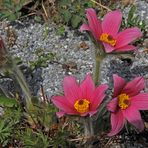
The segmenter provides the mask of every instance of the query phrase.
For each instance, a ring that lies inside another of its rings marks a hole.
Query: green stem
[[[13,62],[12,66],[11,70],[12,69],[13,74],[18,82],[21,88],[23,93],[24,93],[25,97],[26,105],[27,110],[29,110],[33,109],[33,104],[32,104],[30,91],[24,77],[22,73],[15,63],[12,61]]]
[[[94,69],[93,76],[95,85],[96,85],[100,84],[100,78],[101,70],[100,72],[101,66],[101,64],[104,58],[105,58],[105,54],[102,52],[100,51],[103,49],[100,49],[96,48],[95,51],[96,49],[95,53],[94,57],[95,57]]]
[[[85,137],[90,137],[94,136],[94,130],[92,120],[90,117],[84,117],[83,120],[84,129],[84,133]]]
[[[94,76],[94,81],[95,85],[99,85],[98,84],[100,81],[100,66],[101,60],[97,57],[95,57],[95,61],[94,74],[93,72]]]
[[[96,41],[91,34],[88,34],[88,37],[89,39],[93,44],[95,48],[95,50],[92,50],[92,59],[95,59],[94,64],[93,77],[95,85],[98,85],[100,82],[100,70],[101,64],[103,59],[105,58],[106,54],[104,51],[104,47],[101,42]]]

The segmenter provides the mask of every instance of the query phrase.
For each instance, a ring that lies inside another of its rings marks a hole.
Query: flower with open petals
[[[85,30],[87,31],[91,31],[94,37],[97,41],[101,41],[103,44],[107,53],[114,52],[112,51],[117,52],[128,51],[136,49],[136,47],[130,44],[133,41],[142,36],[140,29],[136,27],[130,28],[127,29],[120,32],[119,33],[119,29],[121,25],[122,17],[122,13],[118,10],[112,11],[106,14],[102,22],[97,17],[95,10],[91,8],[87,9],[86,10],[86,15],[88,20],[88,24],[83,24],[80,28],[81,31]]]
[[[86,77],[86,79],[80,84],[78,84],[74,76],[66,76],[64,79],[63,84],[64,92],[64,96],[54,96],[52,99],[53,104],[58,108],[60,109],[60,112],[57,113],[58,117],[60,117],[64,115],[64,114],[75,115],[85,116],[89,115],[91,116],[95,114],[96,113],[98,108],[105,96],[105,92],[108,87],[106,84],[99,85],[96,89],[93,80],[92,81],[91,77],[89,73]]]
[[[140,91],[144,89],[145,86],[143,77],[137,77],[131,81],[127,83],[124,79],[115,74],[114,76],[113,74],[114,86],[114,90],[113,99],[108,103],[107,108],[111,113],[111,124],[112,128],[109,134],[107,135],[112,136],[118,134],[122,129],[124,126],[126,120],[140,131],[142,131],[144,128],[144,124],[141,118],[141,116],[139,110],[148,110],[148,94]]]

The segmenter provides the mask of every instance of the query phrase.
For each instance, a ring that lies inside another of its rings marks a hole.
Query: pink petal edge
[[[102,33],[101,21],[98,19],[96,13],[94,9],[90,8],[86,9],[86,14],[88,21],[89,27],[92,32],[92,33],[96,40],[98,40],[98,39]]]
[[[67,100],[73,105],[75,102],[79,97],[80,93],[80,89],[78,84],[75,78],[76,77],[70,76],[66,76],[63,81],[63,85],[65,97],[69,99]]]
[[[133,106],[132,105],[130,106],[126,109],[122,111],[124,116],[128,121],[130,123],[134,126],[140,131],[144,130],[144,123],[141,118],[140,112]]]
[[[53,96],[51,100],[54,105],[62,111],[64,111],[66,113],[71,113],[75,114],[76,112],[73,106],[74,105],[71,105],[69,101],[63,96],[54,96],[54,98]]]
[[[114,90],[114,92],[113,97],[117,97],[119,94],[120,96],[120,94],[122,90],[126,84],[126,81],[121,77],[116,74],[113,74]]]
[[[131,98],[131,105],[135,107],[136,109],[141,110],[148,110],[148,93],[141,93]]]
[[[101,85],[97,87],[93,93],[93,94],[90,101],[91,101],[90,111],[91,110],[96,110],[102,102],[105,97],[105,92],[108,88],[108,85],[104,84],[101,84]]]
[[[135,27],[131,28],[129,28],[121,32],[117,35],[117,41],[115,49],[116,47],[116,49],[119,48],[120,48],[127,45],[138,38],[139,38],[143,35],[142,34],[139,28]]]
[[[110,53],[114,51],[115,49],[115,48],[107,43],[103,42],[103,43],[106,53]]]
[[[81,82],[80,87],[81,94],[80,98],[84,98],[89,100],[93,94],[94,89],[95,91],[95,86],[93,81],[90,75],[91,74],[87,74],[85,79]]]
[[[117,111],[118,105],[118,98],[114,98],[107,104],[107,108],[110,112],[114,112],[113,113]]]
[[[60,118],[63,116],[64,116],[65,112],[59,111],[61,112],[56,112],[57,117]]]
[[[117,34],[121,24],[122,18],[122,14],[120,10],[114,10],[116,11],[112,11],[106,14],[104,17],[102,24],[102,28],[104,33],[107,33],[113,36],[113,37],[117,35],[115,34]]]
[[[141,77],[137,77],[131,81],[126,84],[122,91],[122,93],[126,93],[127,94],[131,97],[132,96],[138,95],[142,89],[143,90],[145,87],[145,83],[144,78],[140,76]]]
[[[81,31],[87,30],[85,31],[90,31],[90,29],[88,25],[86,24],[82,24],[80,28],[80,32]]]
[[[121,131],[124,126],[125,120],[121,111],[115,113],[111,113],[111,124],[112,128],[110,132],[109,131],[108,136],[113,136],[117,134]]]
[[[134,46],[132,45],[128,45],[124,46],[120,48],[115,49],[114,52],[121,52],[132,51],[138,49]]]

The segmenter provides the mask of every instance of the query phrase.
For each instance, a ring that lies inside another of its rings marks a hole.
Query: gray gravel
[[[48,62],[48,66],[46,68],[42,68],[42,72],[40,72],[43,81],[39,83],[42,84],[44,88],[45,92],[49,97],[57,93],[62,90],[61,83],[65,76],[70,74],[75,75],[78,79],[83,80],[86,73],[92,72],[93,64],[92,53],[90,52],[94,50],[93,45],[83,36],[78,34],[73,30],[69,30],[69,28],[65,27],[66,32],[67,36],[63,37],[57,35],[57,26],[50,22],[47,24],[43,24],[25,22],[25,23],[18,22],[19,25],[16,25],[13,27],[17,36],[16,45],[9,49],[13,56],[20,57],[26,66],[30,66],[30,62],[38,59],[36,52],[41,49],[47,54],[51,52],[56,54],[56,59],[54,60],[59,62],[55,63]],[[111,79],[113,73],[118,73],[120,75],[129,79],[138,75],[147,76],[148,69],[147,68],[148,63],[147,58],[147,54],[142,53],[142,54],[136,56],[136,60],[135,58],[131,65],[125,60],[121,60],[115,57],[111,57],[107,58],[101,71],[102,75],[102,83],[108,83]],[[137,14],[139,14],[144,20],[147,16],[147,3],[143,1],[136,1],[135,5],[136,4],[138,8]],[[67,63],[75,63],[77,68],[72,69],[68,70],[63,68],[62,64],[66,64]],[[6,22],[1,22],[0,29],[0,34],[4,37],[6,36],[6,32],[4,30],[7,24]],[[84,50],[78,47],[82,41],[85,41],[89,48],[90,49]],[[129,9],[128,6],[125,10],[127,13]],[[44,36],[46,30],[47,36]]]
[[[147,16],[148,12],[148,1],[146,0],[135,0],[134,5],[135,5],[137,9],[136,13],[137,12],[135,15],[136,17],[137,15],[141,17],[141,20],[145,20],[147,24],[148,22],[148,14]],[[130,9],[130,5],[126,7],[125,6],[123,13],[124,11],[124,17],[127,17],[127,15]]]

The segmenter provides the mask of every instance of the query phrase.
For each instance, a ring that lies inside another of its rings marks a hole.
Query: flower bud
[[[4,44],[2,37],[0,35],[0,68],[4,67],[7,61],[7,51]]]

